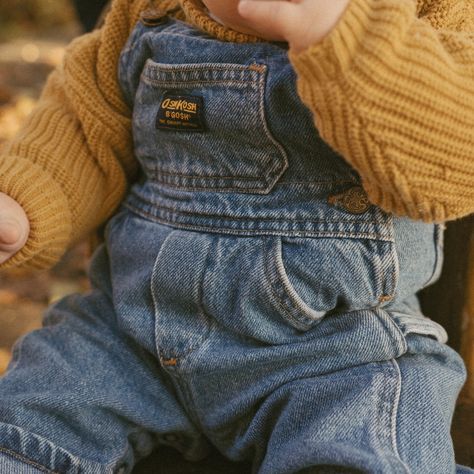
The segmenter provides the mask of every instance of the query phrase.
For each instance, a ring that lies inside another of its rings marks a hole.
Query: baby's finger
[[[27,234],[19,222],[9,218],[8,217],[4,219],[3,216],[0,216],[0,264],[8,259],[19,250],[22,248],[26,240],[26,236]]]
[[[271,39],[286,40],[288,25],[293,24],[296,20],[296,14],[295,5],[285,0],[241,0],[238,6],[239,13],[255,31],[259,32],[264,38]]]
[[[19,242],[23,241],[25,232],[23,230],[20,223],[10,218],[4,218],[0,214],[0,250],[4,251],[17,246]]]
[[[26,214],[21,205],[9,196],[0,191],[0,262],[1,264],[21,249],[27,241],[30,229],[29,222]]]

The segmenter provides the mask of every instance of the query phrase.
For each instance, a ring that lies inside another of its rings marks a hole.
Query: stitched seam
[[[298,185],[304,185],[309,187],[320,186],[322,185],[327,186],[331,186],[331,190],[334,185],[360,185],[359,182],[347,179],[343,179],[337,180],[330,179],[326,180],[310,180],[306,181],[300,180],[289,181],[279,180],[274,187]],[[189,175],[167,172],[158,170],[158,168],[151,167],[147,168],[156,175],[162,175],[174,177],[199,178],[203,177],[206,178],[233,179],[236,177],[243,180],[248,180],[261,179],[261,177],[251,178],[253,177],[238,176],[229,176],[207,175]],[[155,161],[154,157],[145,156],[145,158]]]
[[[399,286],[400,276],[400,263],[396,245],[392,245],[390,249],[391,264],[392,272],[392,284],[393,288],[391,296],[394,297],[397,291]],[[393,243],[395,239],[394,224],[394,220],[392,216],[390,218],[391,224],[391,228]]]
[[[315,310],[309,306],[299,294],[290,280],[283,259],[282,241],[281,237],[278,241],[278,247],[276,250],[274,265],[275,282],[281,290],[282,296],[288,301],[286,304],[292,312],[297,311],[294,317],[303,321],[306,325],[310,326],[315,323],[319,323],[329,311],[321,311]],[[312,316],[310,312],[325,314],[317,316]],[[269,252],[266,255],[270,258],[271,256]]]
[[[205,63],[183,64],[158,63],[149,58],[147,62],[146,68],[156,70],[161,72],[163,71],[169,73],[169,72],[192,71],[206,71],[213,70],[221,72],[222,71],[237,71],[249,74],[262,74],[264,73],[250,68],[250,66],[231,63],[215,63],[211,62]]]
[[[391,418],[391,436],[392,448],[393,450],[407,474],[411,474],[411,470],[402,459],[399,452],[398,448],[397,435],[397,422],[398,412],[401,394],[401,389],[402,381],[401,372],[398,364],[396,360],[392,359],[392,363],[395,369],[397,376],[397,386],[393,408]]]
[[[262,243],[264,258],[264,265],[263,265],[266,278],[270,285],[270,289],[277,303],[285,314],[290,323],[299,330],[307,331],[312,324],[320,320],[315,319],[311,319],[302,314],[293,315],[294,309],[286,300],[281,298],[278,290],[274,285],[273,272],[269,269],[270,261],[270,256],[268,252],[267,245],[262,238]]]
[[[247,181],[252,181],[261,180],[265,178],[260,176],[247,176],[237,175],[231,176],[209,175],[189,175],[178,173],[174,173],[163,171],[153,170],[155,178],[159,178],[162,174],[162,176],[178,178],[178,179],[183,178],[196,180],[203,179],[211,179],[215,180],[219,179],[226,180],[231,180],[235,179]],[[144,157],[154,160],[156,158],[150,157]],[[163,182],[158,179],[156,180],[159,182]]]
[[[214,182],[210,183],[213,186],[217,186],[211,191],[216,192],[220,192],[237,191],[241,193],[249,193],[266,194],[269,192],[268,183],[263,181],[267,178],[257,178],[251,183],[252,179],[236,177],[235,181],[242,181],[242,183],[235,183],[234,187],[230,186],[227,183],[218,187],[215,182],[218,178],[209,178],[205,177],[204,179],[214,180]],[[182,184],[176,183],[171,180],[168,181],[157,178],[154,182],[158,184],[162,184],[172,188],[187,191],[210,191],[209,186],[204,185]],[[198,178],[184,178],[183,181],[187,179],[196,181],[202,178],[196,177]],[[254,187],[248,187],[247,185],[249,181]],[[246,186],[244,190],[242,186]],[[178,179],[173,180],[178,182]],[[180,178],[177,175],[176,178]]]
[[[384,222],[375,220],[371,221],[337,220],[327,220],[323,219],[319,220],[301,219],[292,219],[292,220],[276,217],[272,218],[263,216],[250,217],[240,216],[235,216],[223,214],[214,214],[201,212],[197,215],[207,218],[215,218],[242,221],[267,221],[271,222],[275,221],[279,222],[296,223],[313,223],[318,224],[322,223],[341,224],[349,224],[362,225],[366,224],[375,225],[384,225]],[[196,212],[177,210],[174,208],[168,207],[155,203],[150,203],[158,209],[184,215],[188,215],[193,217],[197,216]],[[134,207],[129,203],[124,203],[128,208],[132,208],[147,214],[148,215],[153,216],[153,214]],[[364,233],[364,235],[371,235],[375,237],[380,234]],[[139,197],[138,196],[134,196],[145,204],[148,204]],[[390,239],[391,243],[394,240]]]
[[[400,337],[402,344],[402,351],[401,355],[406,353],[408,349],[408,345],[405,336],[403,332],[396,322],[393,319],[388,311],[383,308],[377,308],[377,310],[385,314],[389,322],[388,323],[384,321],[378,315],[378,320],[386,327],[390,326],[390,327],[394,328]],[[377,311],[375,311],[375,314],[377,314]]]
[[[201,80],[197,80],[193,81],[189,80],[174,81],[170,80],[162,80],[151,78],[148,76],[142,76],[142,82],[148,85],[153,86],[155,85],[160,86],[165,86],[168,88],[183,88],[183,86],[187,86],[191,85],[198,86],[202,86],[217,85],[228,86],[232,85],[249,86],[258,85],[258,80],[215,80],[211,79]]]
[[[377,234],[363,233],[355,231],[353,233],[341,232],[321,231],[313,230],[307,231],[299,229],[293,230],[267,229],[257,228],[259,229],[235,229],[231,228],[217,227],[210,225],[198,225],[175,222],[159,217],[128,204],[122,205],[136,214],[155,222],[163,224],[173,228],[188,229],[211,232],[226,235],[269,235],[292,236],[296,234],[298,237],[329,238],[363,238],[376,239],[384,241],[390,241],[386,237]],[[190,215],[196,217],[195,213]],[[285,221],[291,224],[291,221]]]
[[[342,380],[347,380],[346,375],[338,376],[340,375],[335,376],[338,372],[342,372],[357,367],[364,367],[365,373],[368,374],[380,374],[380,369],[379,364],[375,362],[358,362],[356,364],[333,369],[333,368],[315,374],[308,377],[304,377],[297,379],[313,378],[314,376],[321,377],[331,375],[331,377],[336,376],[335,381]],[[294,353],[290,356],[293,361],[296,361],[302,359],[306,359],[310,357],[308,354],[300,355],[298,353]],[[263,361],[253,362],[253,367],[264,367],[265,365],[272,364],[273,360]],[[211,374],[219,373],[220,369],[210,369],[202,373]],[[277,346],[288,346],[292,343],[282,343]]]
[[[277,175],[273,177],[271,184],[275,185],[278,180],[289,166],[287,153],[283,146],[279,143],[271,133],[267,121],[265,111],[265,88],[266,84],[265,77],[266,77],[263,73],[259,75],[258,91],[259,107],[259,117],[267,138],[271,143],[279,152],[272,161],[273,165],[269,170],[266,176],[270,176],[277,171]],[[267,70],[265,66],[265,75]]]
[[[220,67],[216,63],[199,64],[198,67],[188,67],[181,65],[169,65],[170,67],[164,66],[149,59],[145,67],[141,76],[141,80],[149,85],[164,85],[168,87],[175,87],[190,84],[215,85],[234,85],[249,86],[253,87],[260,82],[266,71],[259,71],[245,67],[234,68],[224,64]],[[208,77],[194,78],[183,77],[183,73],[206,74]],[[233,74],[238,77],[230,78],[222,77],[222,73],[227,74]],[[216,73],[221,77],[212,77]]]
[[[59,472],[50,470],[50,469],[30,459],[25,456],[7,448],[1,447],[0,448],[0,452],[2,452],[8,455],[36,468],[40,470],[49,474],[60,474]]]
[[[220,178],[205,177],[203,178],[198,177],[194,178],[183,178],[183,180],[191,180],[196,181],[201,179],[205,180],[207,179],[214,182],[208,183],[215,187],[212,192],[220,192],[237,191],[241,193],[252,193],[265,194],[269,191],[268,186],[268,182],[264,182],[265,178],[248,178],[242,177],[244,178],[237,177],[234,181],[242,181],[242,183],[235,183],[234,188],[227,183],[220,186],[215,182]],[[157,176],[156,183],[165,185],[171,188],[187,191],[209,191],[209,187],[205,183],[202,185],[192,185],[191,183],[183,184],[176,183],[171,180],[168,181],[164,179],[160,180]],[[254,187],[247,187],[248,182]],[[178,179],[173,180],[178,182]],[[242,188],[246,185],[245,189]],[[178,175],[176,178],[180,178]]]
[[[398,286],[398,280],[399,268],[398,255],[396,251],[396,247],[393,240],[392,241],[388,252],[384,250],[379,258],[377,258],[374,266],[376,273],[381,277],[377,282],[377,288],[379,303],[376,307],[380,308],[385,306],[392,301],[396,293]],[[393,230],[393,221],[392,218],[390,224],[392,230],[392,240],[394,237]],[[388,300],[382,300],[385,296],[391,298]]]

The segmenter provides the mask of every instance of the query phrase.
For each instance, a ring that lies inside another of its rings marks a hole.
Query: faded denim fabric
[[[251,460],[256,474],[361,472],[391,474],[444,474],[474,471],[455,465],[450,429],[455,402],[466,375],[461,358],[447,346],[445,330],[421,314],[415,292],[436,280],[442,266],[442,227],[394,217],[367,202],[357,173],[320,139],[311,116],[296,94],[296,79],[284,45],[276,43],[237,44],[220,42],[179,21],[170,20],[156,27],[137,26],[121,56],[119,78],[132,110],[135,151],[142,175],[106,228],[106,242],[95,254],[90,272],[92,292],[65,298],[47,311],[43,327],[18,341],[9,371],[0,381],[0,472],[37,473],[129,473],[136,462],[162,443],[175,447],[189,460],[205,458],[211,443],[232,460]]]

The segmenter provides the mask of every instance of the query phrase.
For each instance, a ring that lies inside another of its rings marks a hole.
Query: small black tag
[[[193,95],[177,95],[170,92],[165,92],[161,101],[156,119],[156,128],[161,129],[177,131],[202,132],[206,130],[203,119],[204,106],[202,97]]]

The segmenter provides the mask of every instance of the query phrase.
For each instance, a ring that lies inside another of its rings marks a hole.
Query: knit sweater
[[[289,57],[298,77],[298,91],[302,100],[313,113],[315,124],[323,139],[349,162],[359,174],[370,201],[388,212],[426,221],[443,221],[458,218],[474,212],[474,4],[471,0],[352,0],[336,27],[320,42],[297,54],[290,51]],[[115,0],[102,28],[75,40],[68,48],[62,65],[51,74],[38,105],[16,137],[0,154],[0,190],[19,202],[28,214],[31,230],[26,246],[4,264],[3,268],[20,265],[33,268],[47,268],[56,262],[71,244],[83,238],[107,220],[117,209],[136,173],[131,127],[131,112],[123,100],[117,77],[119,54],[149,0]],[[223,41],[247,42],[259,39],[227,29],[209,17],[199,0],[154,0],[161,9],[180,8],[173,14]]]

